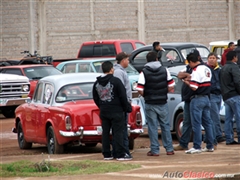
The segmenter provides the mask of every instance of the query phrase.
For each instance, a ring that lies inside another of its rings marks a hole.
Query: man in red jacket
[[[226,62],[226,54],[230,51],[234,50],[235,47],[234,42],[229,42],[228,47],[229,48],[225,49],[222,55],[221,60],[221,65],[224,66]]]

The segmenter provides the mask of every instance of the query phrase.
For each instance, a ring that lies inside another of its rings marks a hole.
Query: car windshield
[[[139,74],[137,70],[129,63],[128,67],[126,68],[125,69],[128,75],[133,74],[139,75],[137,74]],[[96,72],[102,73],[102,69],[101,66],[103,62],[106,62],[104,61],[97,61],[99,62],[94,62],[93,65],[96,70]],[[110,61],[114,64],[118,63],[117,62],[116,60],[108,60]]]
[[[201,47],[195,47],[197,48],[193,47],[191,48],[187,48],[181,49],[181,52],[184,58],[186,59],[187,55],[195,49],[197,49],[199,52],[201,57],[205,59],[207,59],[207,58],[209,54],[209,50],[207,48]]]
[[[56,96],[56,102],[59,103],[69,101],[81,100],[88,99],[92,99],[92,90],[93,84],[92,82],[90,83],[85,83],[69,84],[62,87],[59,91]]]
[[[42,78],[46,76],[53,75],[57,75],[62,74],[61,72],[52,66],[38,66],[34,67],[24,68],[24,72],[27,77],[32,80],[37,80]]]

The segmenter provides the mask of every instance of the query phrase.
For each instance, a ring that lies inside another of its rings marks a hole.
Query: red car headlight
[[[71,130],[71,117],[70,116],[66,116],[65,118],[65,122],[66,130]]]

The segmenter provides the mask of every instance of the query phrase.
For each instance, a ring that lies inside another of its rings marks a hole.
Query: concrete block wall
[[[139,35],[138,23],[140,19],[138,15],[139,9],[139,0],[100,0],[69,1],[63,0],[42,0],[30,1],[33,3],[32,16],[32,26],[30,27],[29,1],[9,0],[0,0],[0,42],[0,58],[21,58],[20,51],[29,50],[32,43],[33,49],[38,50],[41,55],[52,55],[55,59],[60,58],[71,58],[76,57],[79,48],[82,42],[91,40],[112,39],[138,39]],[[229,39],[229,35],[228,0],[176,0],[172,1],[160,0],[143,0],[144,9],[145,31],[144,35],[146,44],[149,44],[156,40],[163,42],[186,41],[198,42],[207,45],[211,41]],[[235,37],[240,39],[240,0],[234,0]],[[45,28],[39,27],[42,22]],[[44,3],[44,9],[40,3]],[[42,7],[42,14],[39,12]],[[31,31],[34,35],[30,36]]]

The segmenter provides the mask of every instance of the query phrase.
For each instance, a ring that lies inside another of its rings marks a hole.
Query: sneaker
[[[192,148],[184,152],[187,154],[191,154],[200,153],[202,152],[201,149],[198,149]]]
[[[104,157],[104,160],[113,160],[113,157],[111,156],[109,157]]]
[[[118,158],[115,160],[121,161],[132,160],[132,157],[127,154],[124,155],[126,156],[119,158]]]
[[[214,152],[214,148],[208,149],[206,147],[201,150],[203,152]]]
[[[182,146],[178,145],[173,147],[174,148],[174,152],[175,151],[188,150],[188,148],[183,148]]]
[[[234,140],[235,141],[229,142],[231,143],[226,143],[226,145],[233,145],[240,144],[239,142],[238,144],[238,142]]]
[[[226,141],[226,138],[222,137],[221,137],[217,139],[217,142],[220,143]]]

